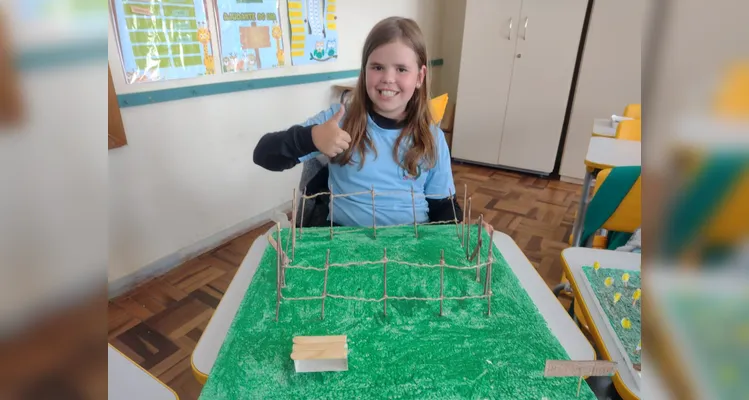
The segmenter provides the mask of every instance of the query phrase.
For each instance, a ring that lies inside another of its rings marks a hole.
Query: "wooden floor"
[[[242,260],[256,238],[271,227],[270,223],[250,232],[139,287],[108,302],[108,334],[109,342],[176,391],[182,400],[197,399],[202,387],[191,374],[190,355]],[[464,183],[472,200],[472,217],[481,214],[498,230],[507,233],[515,240],[549,286],[559,283],[562,273],[560,251],[567,247],[566,240],[570,234],[581,186],[522,174],[474,166],[455,164],[453,168],[457,191],[461,203]]]

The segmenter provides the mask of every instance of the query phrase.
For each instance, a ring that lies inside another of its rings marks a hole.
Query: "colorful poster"
[[[207,26],[206,9],[203,0],[112,0],[112,9],[114,13],[120,52],[127,82],[134,83],[170,80],[195,77],[215,74],[211,43],[211,33]]]
[[[289,20],[291,33],[291,56],[293,65],[301,65],[332,61],[338,57],[338,38],[336,8],[336,0],[287,0]]]
[[[240,72],[279,67],[284,65],[283,33],[280,23],[280,16],[278,8],[278,0],[215,0],[217,17],[220,34],[220,64],[223,72]]]

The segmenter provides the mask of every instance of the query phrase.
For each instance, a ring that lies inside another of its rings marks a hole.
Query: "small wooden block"
[[[298,344],[326,343],[346,343],[347,339],[346,335],[340,335],[338,336],[297,336],[293,338],[293,343]]]
[[[294,361],[309,360],[322,360],[343,359],[347,359],[347,350],[342,348],[340,349],[329,347],[331,348],[324,348],[296,350],[292,352],[291,357]]]
[[[581,361],[559,360],[547,360],[544,372],[544,377],[579,376],[609,376],[615,373],[616,363],[602,360]]]
[[[314,343],[310,344],[293,344],[292,348],[292,352],[301,351],[319,350],[336,349],[341,348],[340,344],[336,343]],[[345,344],[344,347],[345,349]]]
[[[348,361],[347,357],[348,353],[346,336],[300,336],[293,338],[293,344],[291,358],[295,364],[296,373],[311,372],[348,371]]]

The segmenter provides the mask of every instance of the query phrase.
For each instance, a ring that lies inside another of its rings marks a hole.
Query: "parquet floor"
[[[176,391],[182,400],[197,399],[202,386],[193,377],[190,364],[190,355],[242,260],[256,238],[271,227],[269,223],[176,268],[168,273],[110,301],[108,307],[108,338],[110,343]],[[458,194],[461,200],[464,183],[472,200],[472,217],[481,214],[498,230],[506,233],[514,239],[550,287],[560,282],[562,271],[560,251],[568,246],[565,241],[570,235],[581,186],[522,174],[463,164],[454,164],[453,169]]]

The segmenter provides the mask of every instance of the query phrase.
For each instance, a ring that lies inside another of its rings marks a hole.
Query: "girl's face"
[[[426,66],[419,67],[418,57],[412,49],[398,40],[381,46],[376,49],[369,55],[366,68],[366,87],[367,93],[374,105],[374,111],[388,118],[399,120],[404,117],[407,104],[414,94],[415,90],[422,85],[426,74]]]

